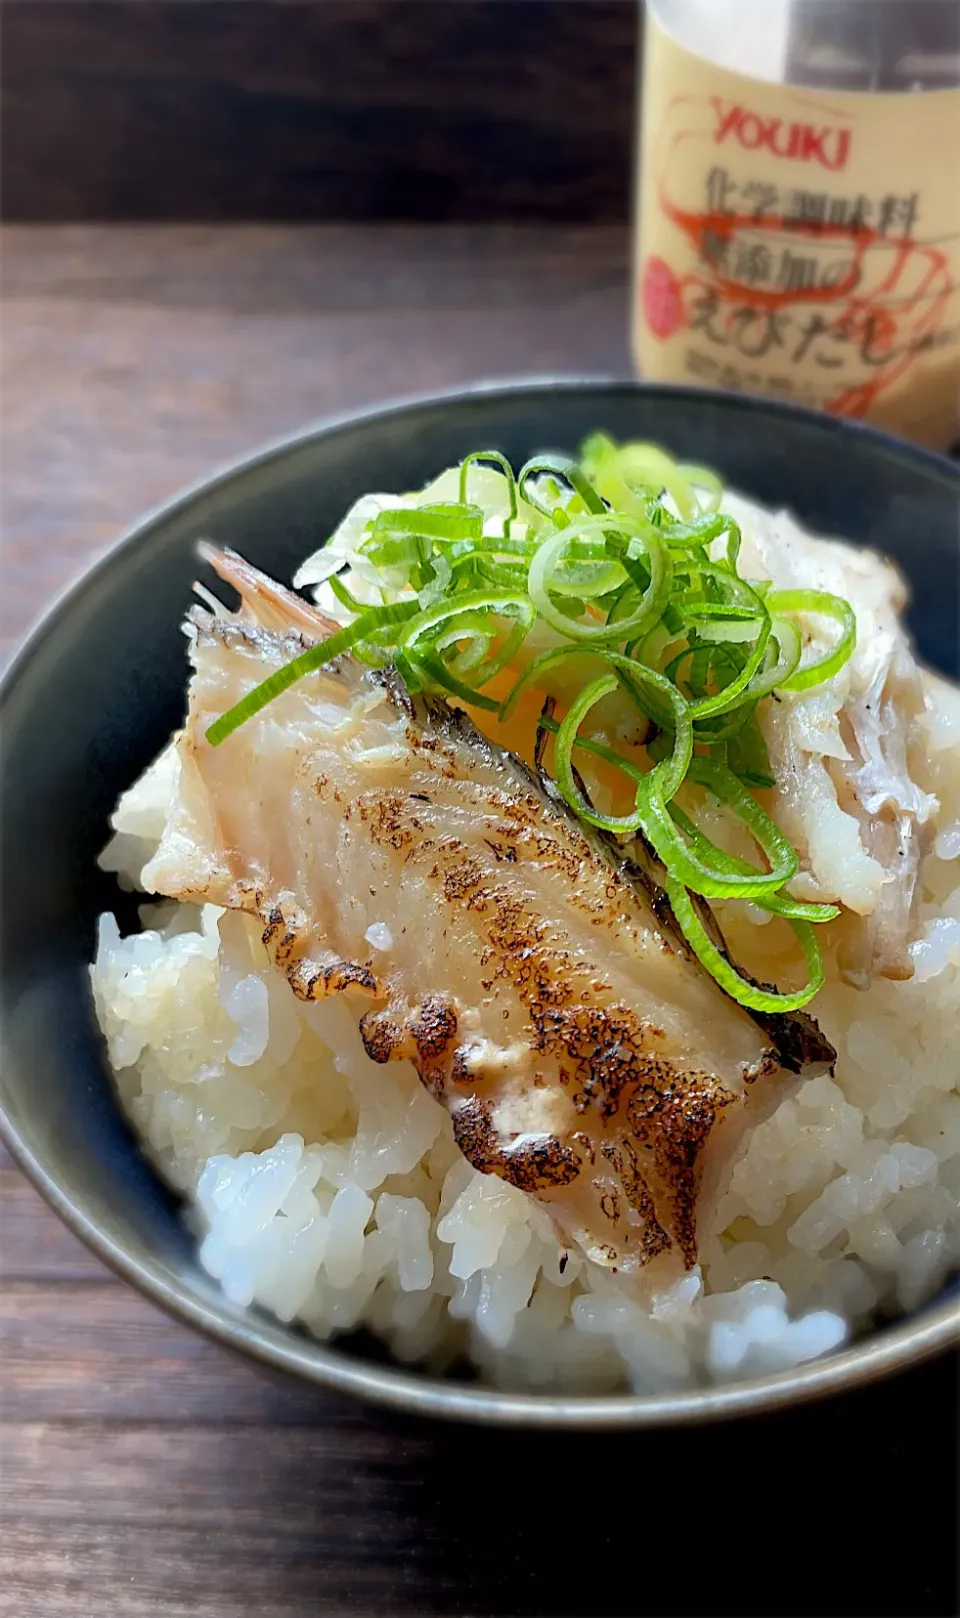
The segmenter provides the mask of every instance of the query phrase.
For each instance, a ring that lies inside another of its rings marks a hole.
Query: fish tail
[[[340,627],[308,602],[274,580],[229,548],[218,547],[202,539],[197,546],[198,556],[211,566],[221,579],[237,591],[241,599],[241,616],[266,628],[281,630],[296,629],[316,639],[325,638]]]

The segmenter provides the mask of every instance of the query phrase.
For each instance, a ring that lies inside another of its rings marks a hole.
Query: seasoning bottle
[[[960,7],[955,0],[647,0],[640,124],[633,330],[634,361],[643,377],[782,397],[844,416],[863,418],[931,447],[946,450],[960,432]]]

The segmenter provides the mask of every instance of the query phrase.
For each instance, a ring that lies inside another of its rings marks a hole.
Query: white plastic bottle
[[[946,450],[960,433],[960,5],[957,0],[647,0],[640,126],[633,338],[635,362],[643,377],[773,395],[870,421],[933,447]]]

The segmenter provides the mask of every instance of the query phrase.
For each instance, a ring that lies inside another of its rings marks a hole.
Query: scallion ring
[[[785,994],[759,987],[741,976],[726,956],[710,938],[685,886],[672,874],[667,875],[667,892],[673,912],[691,948],[701,963],[731,997],[747,1008],[772,1013],[784,1013],[800,1009],[808,1003],[823,985],[824,977],[822,954],[809,922],[789,918],[789,923],[799,941],[808,974],[808,982],[802,989]]]
[[[785,682],[781,682],[780,689],[791,692],[800,692],[831,678],[848,662],[856,643],[856,618],[850,603],[842,598],[824,591],[799,589],[786,591],[771,591],[766,599],[771,614],[800,613],[830,617],[840,625],[841,635],[829,652],[807,664],[802,664]]]
[[[639,538],[651,576],[636,611],[612,624],[570,619],[557,608],[550,595],[551,582],[575,533],[583,533],[589,525],[591,534],[603,520],[592,516],[555,533],[542,543],[530,564],[528,579],[529,596],[540,615],[567,638],[594,645],[614,644],[641,633],[658,619],[669,596],[670,584],[670,566],[668,554],[661,540],[652,531],[646,532],[632,519],[620,517],[617,527],[626,536]]]

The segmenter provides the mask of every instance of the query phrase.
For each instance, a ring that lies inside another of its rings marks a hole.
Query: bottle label
[[[846,416],[862,418],[944,449],[960,426],[960,89],[891,93],[811,90],[747,78],[699,58],[669,36],[647,6],[634,319],[634,354],[643,376],[780,396]]]

